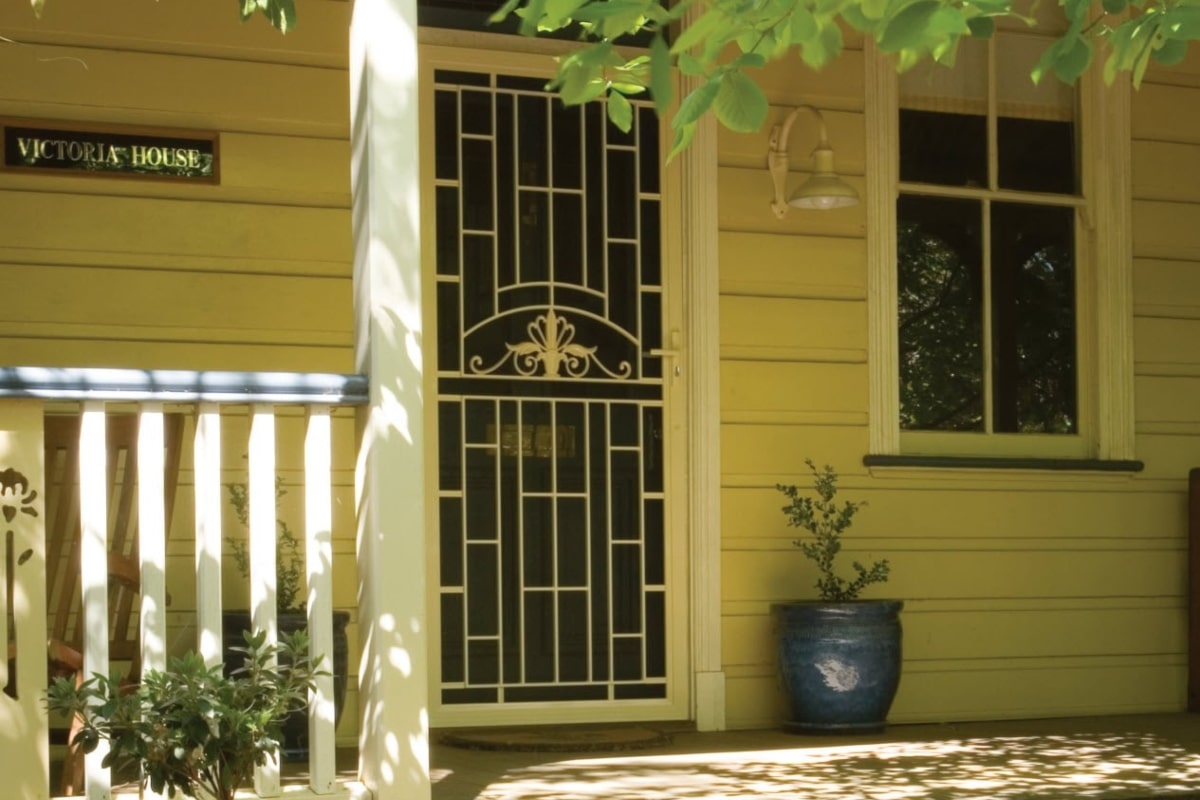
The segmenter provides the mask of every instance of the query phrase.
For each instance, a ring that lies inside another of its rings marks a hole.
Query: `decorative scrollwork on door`
[[[507,354],[489,367],[483,367],[483,358],[477,355],[469,360],[472,373],[485,375],[494,373],[511,358],[516,372],[527,377],[535,376],[541,366],[544,370],[543,375],[548,378],[567,377],[577,378],[586,376],[593,364],[608,376],[620,380],[628,378],[633,372],[629,361],[621,361],[615,371],[606,367],[596,355],[597,347],[589,347],[575,342],[576,328],[565,316],[559,316],[552,307],[527,325],[528,340],[517,344],[505,343]]]

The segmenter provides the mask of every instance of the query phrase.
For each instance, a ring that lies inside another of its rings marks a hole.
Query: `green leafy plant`
[[[701,118],[711,111],[722,125],[736,132],[757,131],[765,121],[771,105],[752,71],[793,52],[811,69],[819,69],[842,54],[845,29],[873,39],[882,52],[893,55],[898,69],[907,69],[924,59],[953,66],[962,38],[990,39],[1000,20],[1009,19],[1033,26],[1039,0],[647,0],[505,0],[491,18],[494,23],[516,15],[522,34],[569,32],[578,38],[578,48],[558,58],[558,71],[551,85],[568,105],[604,98],[610,120],[627,132],[633,119],[630,97],[648,94],[661,116],[673,107],[672,72],[676,70],[690,80],[672,118],[673,155],[689,146]],[[1106,82],[1127,71],[1136,87],[1152,62],[1169,67],[1185,59],[1189,43],[1200,38],[1200,9],[1188,0],[1058,0],[1065,24],[1030,72],[1035,82],[1052,75],[1069,84],[1077,80],[1096,56],[1104,57],[1103,74]],[[297,19],[294,0],[237,0],[242,21],[259,14],[284,34],[295,27]],[[621,45],[648,38],[642,53]],[[30,0],[34,14],[41,17],[46,0]]]
[[[147,783],[154,791],[233,800],[237,790],[249,780],[255,767],[274,759],[279,746],[282,721],[287,714],[304,706],[315,677],[326,673],[316,668],[321,659],[309,660],[307,639],[303,632],[281,637],[279,645],[266,646],[264,633],[245,634],[246,646],[235,649],[246,657],[244,665],[226,677],[220,664],[209,667],[196,652],[172,660],[167,671],[148,671],[140,684],[128,690],[117,677],[97,675],[77,686],[71,679],[57,678],[48,690],[47,705],[51,712],[80,717],[82,725],[72,741],[85,752],[93,752],[101,741],[107,741],[110,749],[102,763],[104,767],[140,767],[143,788]]]
[[[243,22],[257,13],[264,15],[273,27],[286,34],[296,26],[296,14],[294,6],[294,0],[238,0],[240,7],[240,16]]]
[[[578,48],[558,58],[558,72],[551,84],[568,105],[606,97],[609,119],[622,130],[630,128],[629,97],[648,95],[661,115],[673,108],[674,154],[689,145],[699,120],[711,110],[722,125],[739,133],[759,130],[771,108],[760,81],[750,76],[768,63],[794,53],[808,68],[819,69],[837,58],[844,49],[844,31],[854,31],[871,40],[903,71],[924,60],[953,66],[961,39],[990,39],[1002,19],[1033,26],[1038,0],[681,0],[507,0],[490,18],[497,22],[515,14],[525,35],[569,31],[579,38]],[[1053,76],[1069,84],[1077,80],[1096,56],[1104,59],[1104,78],[1111,83],[1118,73],[1128,72],[1135,86],[1140,83],[1150,62],[1172,65],[1184,59],[1189,41],[1200,38],[1200,8],[1179,0],[1059,0],[1063,27],[1030,72],[1034,82]],[[689,78],[682,101],[672,106],[672,70]],[[635,38],[650,41],[641,52],[619,47]]]
[[[815,563],[820,573],[816,586],[823,602],[839,602],[855,600],[863,589],[870,584],[885,582],[889,577],[890,565],[887,559],[878,560],[868,568],[858,561],[851,563],[856,575],[851,581],[835,574],[835,563],[842,548],[841,535],[851,526],[853,519],[866,502],[844,501],[840,506],[836,500],[838,475],[829,464],[819,470],[810,458],[805,462],[813,474],[813,487],[817,496],[802,495],[797,486],[778,484],[776,488],[787,496],[790,502],[782,508],[789,525],[805,529],[811,534],[811,539],[798,539],[793,542],[805,556]]]
[[[301,543],[286,521],[277,519],[278,533],[276,540],[276,611],[302,611],[306,605],[303,592],[305,583],[304,579],[306,567]],[[243,526],[249,527],[249,497],[247,484],[227,484],[230,502],[238,519]],[[226,542],[238,568],[243,577],[249,577],[250,561],[247,541],[227,536]],[[275,487],[277,504],[288,492],[277,475]]]
[[[296,26],[296,16],[294,0],[238,0],[240,17],[243,22],[256,14],[261,14],[267,18],[271,25],[285,34]],[[33,12],[40,17],[44,9],[46,0],[30,0]]]

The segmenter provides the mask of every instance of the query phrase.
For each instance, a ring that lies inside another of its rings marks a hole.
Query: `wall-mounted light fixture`
[[[860,200],[857,191],[837,175],[833,168],[833,152],[827,141],[827,129],[821,112],[812,106],[804,105],[793,109],[787,116],[782,124],[773,127],[769,142],[768,167],[774,186],[774,197],[771,206],[776,216],[781,219],[786,215],[789,206],[823,210],[855,205]],[[819,141],[812,153],[813,174],[796,191],[789,200],[786,196],[786,183],[789,167],[788,143],[792,127],[800,110],[808,110],[815,115],[819,124]]]

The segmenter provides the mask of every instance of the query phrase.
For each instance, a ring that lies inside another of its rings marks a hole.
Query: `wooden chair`
[[[48,651],[50,676],[73,678],[80,684],[84,679],[82,663],[83,621],[80,586],[79,443],[80,418],[76,416],[47,416],[45,425]],[[110,662],[129,664],[126,681],[135,684],[141,671],[138,632],[140,570],[137,551],[137,415],[108,415],[107,424],[108,544]],[[166,415],[164,422],[165,464],[164,487],[166,521],[170,522],[178,477],[184,418],[179,415]],[[83,789],[83,755],[70,743],[79,727],[74,719],[69,730],[60,783],[61,794],[71,795]]]

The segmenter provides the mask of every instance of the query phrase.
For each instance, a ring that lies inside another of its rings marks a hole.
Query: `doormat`
[[[673,738],[667,733],[649,728],[629,725],[593,726],[570,725],[509,728],[488,728],[457,730],[444,733],[439,740],[442,744],[465,749],[526,752],[609,752],[646,749],[670,744]]]

